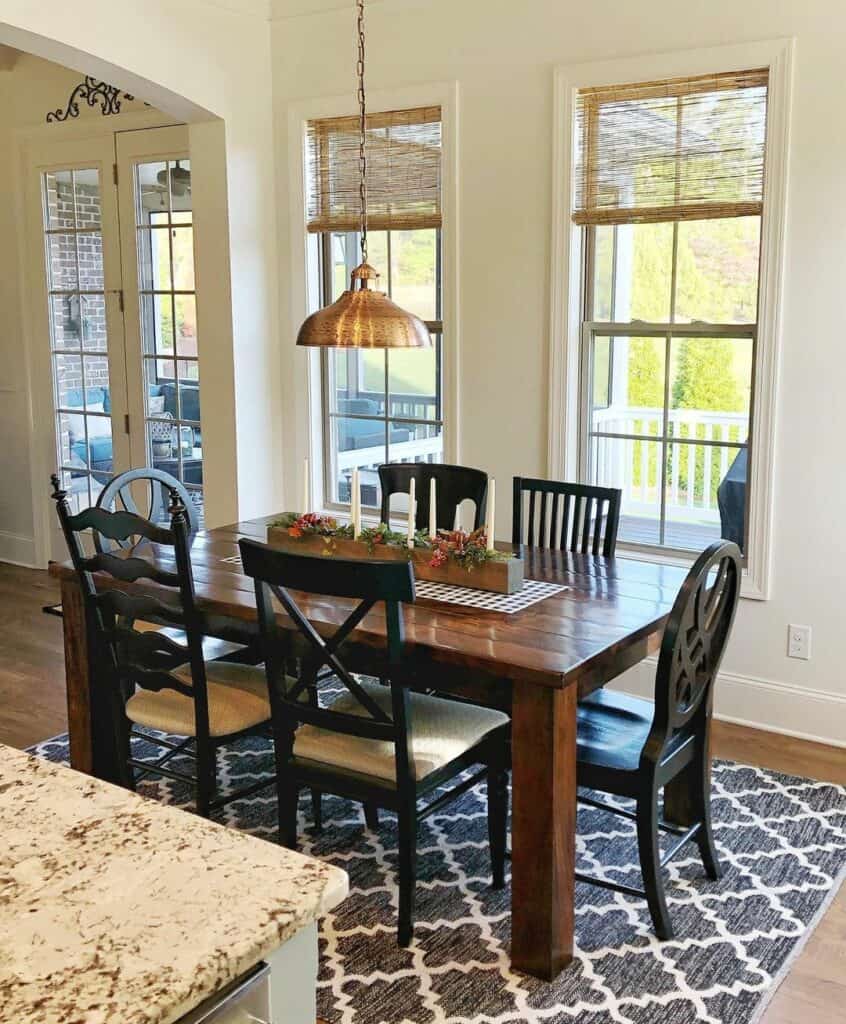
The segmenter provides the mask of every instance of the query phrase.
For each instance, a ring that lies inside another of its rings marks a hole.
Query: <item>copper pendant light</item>
[[[364,79],[365,42],[364,29],[364,0],[357,0],[358,61],[357,66],[359,114],[359,172],[361,256],[363,261],[352,271],[350,286],[334,303],[315,312],[304,321],[297,335],[297,346],[355,348],[415,348],[430,347],[432,343],[428,329],[421,319],[397,306],[386,294],[370,287],[378,280],[379,274],[367,261],[366,126],[366,109]]]

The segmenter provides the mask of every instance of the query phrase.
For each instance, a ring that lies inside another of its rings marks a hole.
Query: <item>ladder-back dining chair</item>
[[[403,649],[403,604],[414,601],[414,576],[409,562],[367,562],[293,554],[244,538],[239,541],[244,571],[253,578],[270,692],[276,759],[280,841],[289,848],[296,848],[298,795],[304,787],[389,809],[397,813],[399,832],[399,945],[407,945],[412,939],[415,897],[417,827],[421,820],[438,811],[482,780],[487,778],[489,835],[494,887],[504,886],[507,806],[506,741],[510,722],[505,714],[412,692],[391,677],[401,664]],[[346,666],[341,648],[352,632],[376,606],[384,606],[386,637],[382,670],[388,685],[369,684],[351,673]],[[318,633],[308,618],[308,605],[295,602],[291,591],[353,599],[354,609],[330,638]],[[309,688],[325,690],[332,687],[335,699],[303,703],[302,696]],[[274,597],[295,626],[296,633],[278,626]],[[291,655],[294,637],[309,653],[295,660]],[[482,769],[444,789],[469,769],[481,764]],[[297,677],[291,678],[290,665],[297,664]]]
[[[92,672],[97,698],[107,702],[118,759],[117,772],[123,784],[133,789],[137,780],[150,773],[192,785],[198,812],[205,816],[231,799],[242,798],[272,783],[272,777],[216,798],[216,750],[223,744],[266,727],[271,716],[264,667],[204,660],[203,650],[204,618],[196,604],[190,549],[188,512],[177,494],[171,495],[168,527],[150,522],[132,512],[91,507],[73,516],[57,476],[51,479],[59,519],[83,595]],[[87,555],[84,538],[88,530],[120,545],[132,536],[144,538],[147,558],[121,548]],[[135,759],[130,740],[133,733],[166,751],[157,760]],[[181,644],[158,630],[135,630],[133,623],[152,619],[178,627],[186,641]],[[175,768],[171,762],[180,753],[193,758],[197,769],[192,775]],[[128,592],[126,584],[141,585]]]
[[[167,527],[170,522],[169,508],[173,498],[177,497],[185,509],[189,538],[193,539],[200,527],[200,518],[190,493],[183,483],[167,472],[151,467],[144,467],[126,471],[111,478],[104,486],[97,499],[96,506],[109,511],[125,510],[149,522]],[[203,636],[204,660],[209,661],[222,658],[255,661],[248,649],[253,638],[243,624],[217,620],[209,626],[215,630],[216,636]],[[96,551],[121,550],[142,554],[148,542],[144,536],[131,536],[121,540],[112,540],[92,530],[92,542]],[[183,630],[148,623],[138,620],[133,625],[137,631],[157,630],[176,642],[185,645],[187,639]],[[137,499],[141,501],[143,511],[139,509]]]
[[[703,551],[691,568],[677,596],[664,631],[655,680],[654,702],[602,689],[578,704],[577,775],[579,787],[635,800],[635,812],[587,796],[580,801],[636,821],[639,856],[644,890],[577,873],[576,879],[646,899],[657,935],[662,939],[672,938],[673,928],[666,901],[661,870],[690,839],[697,844],[708,878],[716,880],[721,872],[711,827],[709,738],[714,683],[733,624],[739,595],[741,568],[741,553],[734,543],[719,540]],[[659,791],[670,783],[681,793],[691,820],[679,825],[659,819]],[[662,855],[658,835],[665,831],[676,839]]]
[[[436,522],[439,530],[453,530],[455,523],[456,507],[467,499],[474,503],[474,531],[482,525],[487,494],[488,476],[484,471],[469,467],[436,463],[387,463],[378,467],[382,497],[380,516],[382,522],[389,523],[391,496],[396,493],[409,493],[411,478],[415,479],[417,505],[415,521],[417,530],[426,530],[429,524],[430,480],[436,480]]]
[[[622,493],[620,489],[515,476],[513,483],[513,505],[512,540],[514,545],[557,549],[611,557],[615,553],[619,523]]]

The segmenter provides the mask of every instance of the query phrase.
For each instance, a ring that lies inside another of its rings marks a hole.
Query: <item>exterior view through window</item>
[[[47,272],[50,339],[59,470],[63,487],[67,492],[74,513],[94,504],[102,488],[113,472],[111,405],[105,300],[99,170],[92,168],[51,171],[42,175],[43,224]]]
[[[383,462],[438,462],[443,460],[441,194],[441,115],[438,107],[368,114],[368,260],[381,275],[377,286],[403,308],[425,320],[434,342],[430,349],[390,350],[337,349],[321,351],[324,434],[324,503],[330,507],[349,504],[353,468],[360,468],[363,506],[377,511],[381,500],[377,468]],[[308,232],[318,235],[320,305],[332,303],[350,285],[350,272],[361,261],[358,216],[358,118],[337,118],[308,122]]]
[[[147,464],[175,476],[183,482],[202,513],[203,455],[200,419],[200,397],[190,165],[188,158],[136,163],[134,177],[136,243],[145,404],[145,439]]]
[[[722,535],[745,547],[749,494],[748,455],[754,384],[767,89],[766,71],[580,91],[577,108],[577,182],[574,221],[583,226],[583,274],[581,470],[590,482],[623,488],[620,542],[671,551],[699,550]]]
[[[443,455],[440,288],[440,232],[432,228],[415,231],[368,232],[369,261],[380,273],[379,287],[403,308],[425,320],[435,343],[431,349],[387,350],[324,350],[323,359],[326,454],[326,493],[329,504],[347,504],[350,499],[350,483],[353,467],[360,467],[363,505],[377,508],[381,500],[376,466],[387,461],[440,462]],[[321,240],[325,303],[334,301],[349,284],[350,272],[360,260],[358,233],[324,235]]]

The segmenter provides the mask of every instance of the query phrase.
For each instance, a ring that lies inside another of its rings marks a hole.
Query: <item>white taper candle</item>
[[[353,534],[353,539],[358,540],[361,530],[361,513],[360,490],[360,471],[358,467],[354,467],[352,477],[352,488],[351,503]]]
[[[310,511],[309,507],[310,503],[309,458],[304,458],[303,481],[302,515]]]
[[[408,508],[407,531],[407,544],[409,548],[414,548],[416,490],[416,479],[412,477],[410,483]]]
[[[437,518],[436,495],[436,481],[433,476],[430,480],[429,499],[429,535],[430,539],[434,539],[437,534]]]
[[[488,550],[494,550],[495,528],[495,513],[496,491],[495,479],[491,478],[488,485],[487,500],[487,520],[486,524],[487,544]]]

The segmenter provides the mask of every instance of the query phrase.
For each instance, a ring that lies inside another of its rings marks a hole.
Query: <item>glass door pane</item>
[[[144,450],[147,464],[170,473],[184,483],[202,512],[203,454],[200,414],[200,390],[194,262],[190,159],[173,157],[133,163],[132,175],[135,249],[137,260],[138,303],[144,401]]]
[[[57,446],[57,464],[74,513],[94,504],[104,483],[112,476],[115,466],[112,433],[113,392],[109,366],[101,202],[101,181],[98,167],[52,170],[41,175],[44,242],[48,299],[50,345]]]

